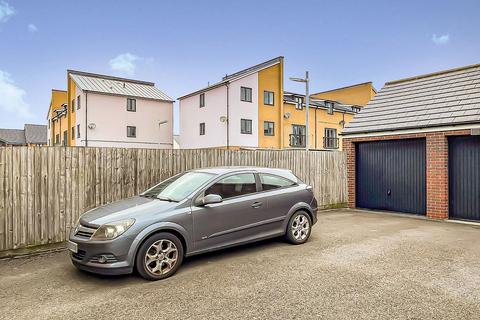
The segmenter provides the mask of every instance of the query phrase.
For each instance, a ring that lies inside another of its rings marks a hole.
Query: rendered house
[[[52,101],[49,116],[49,121],[53,127],[49,134],[51,145],[102,147],[147,148],[169,149],[173,147],[173,100],[164,93],[155,87],[154,83],[72,70],[67,70],[67,93],[58,97],[52,94]],[[60,109],[55,109],[60,104]]]
[[[219,82],[179,98],[180,116],[180,145],[181,149],[200,148],[271,148],[276,149],[305,147],[305,96],[284,91],[284,57],[278,57],[226,76]],[[344,126],[363,105],[366,96],[372,92],[373,86],[369,85],[353,86],[342,91],[351,95],[352,102],[358,94],[355,90],[361,93],[357,98],[358,103],[346,103],[338,98],[333,99],[311,96],[309,148],[314,149],[341,149],[342,145],[338,135]]]
[[[342,150],[342,140],[339,135],[347,123],[351,121],[355,114],[363,108],[361,94],[359,98],[352,97],[351,101],[356,101],[356,104],[348,103],[331,98],[327,99],[320,98],[317,94],[310,97],[309,121],[310,122],[309,145],[311,149],[322,150]],[[305,124],[306,118],[305,95],[297,94],[288,92],[284,92],[284,125],[285,129],[284,142],[284,146],[295,148],[304,148],[306,141],[306,128]],[[369,89],[360,91],[362,94],[365,91],[371,91],[371,83],[369,83]],[[345,90],[347,94],[350,92]]]
[[[69,126],[67,114],[67,91],[62,90],[52,89],[51,100],[47,116],[48,126],[47,143],[49,146],[68,145],[68,130]]]
[[[423,215],[433,218],[469,220],[480,221],[480,64],[388,82],[373,99],[347,126],[344,131],[344,143],[348,156],[348,165],[349,207],[378,209]]]

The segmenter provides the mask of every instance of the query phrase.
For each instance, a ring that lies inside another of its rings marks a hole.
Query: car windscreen
[[[140,196],[153,198],[157,198],[161,200],[178,202],[185,198],[208,181],[215,175],[210,173],[193,171],[180,174],[163,181],[155,186],[140,194]]]

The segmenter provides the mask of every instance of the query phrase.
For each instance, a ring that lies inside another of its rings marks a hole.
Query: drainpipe
[[[229,83],[226,83],[226,118],[227,116],[226,125],[227,125],[226,132],[226,146],[228,151],[229,149]]]
[[[62,135],[63,137],[61,122],[61,115],[59,118],[59,144],[61,147],[62,143]]]
[[[315,131],[315,149],[317,149],[317,109],[319,108],[315,108],[314,110],[314,114],[315,128],[314,133]]]
[[[87,123],[88,125],[88,113],[87,109],[88,103],[88,93],[89,92],[85,91],[85,145],[87,148],[88,144],[88,128]]]

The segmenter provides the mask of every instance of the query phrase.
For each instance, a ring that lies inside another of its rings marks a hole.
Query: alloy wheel
[[[298,241],[302,241],[306,239],[309,233],[310,229],[310,224],[308,218],[303,214],[299,214],[299,215],[295,217],[292,223],[291,227],[291,231],[294,238]]]
[[[150,246],[145,255],[145,265],[148,272],[154,275],[163,275],[167,273],[172,270],[175,266],[177,262],[178,258],[178,250],[175,244],[171,241],[167,239],[162,239],[155,242]]]

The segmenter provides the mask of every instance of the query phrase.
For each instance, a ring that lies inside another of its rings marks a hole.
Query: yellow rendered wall
[[[67,83],[68,101],[68,113],[67,111],[68,117],[68,146],[75,146],[75,137],[72,137],[72,132],[71,128],[75,126],[75,134],[77,134],[76,130],[76,113],[81,111],[84,106],[85,101],[81,101],[81,109],[77,111],[77,98],[76,85],[69,75],[67,77],[68,85]],[[72,100],[75,100],[75,109],[72,114]]]
[[[260,71],[258,74],[258,95],[259,135],[258,139],[260,148],[282,148],[282,140],[283,106],[283,58],[280,63]],[[275,123],[274,128],[274,136],[264,136],[264,121],[270,121]],[[274,92],[274,105],[264,105],[264,90]]]
[[[55,121],[51,121],[56,114],[54,111],[61,108],[62,105],[67,102],[67,92],[58,90],[52,90],[51,102],[49,110],[48,119],[50,122],[51,130],[51,134],[49,138],[53,146],[55,143],[55,135],[60,133],[60,143],[62,140],[63,130],[68,127],[68,120],[66,116],[63,116]]]
[[[309,147],[312,149],[323,149],[323,140],[326,127],[327,128],[337,129],[337,138],[340,138],[339,143],[339,149],[334,150],[342,150],[342,140],[340,134],[343,128],[341,121],[344,120],[346,125],[353,118],[353,114],[339,112],[335,112],[331,115],[329,115],[326,109],[320,109],[310,108],[309,117]],[[290,113],[290,117],[288,119],[284,119],[284,136],[283,140],[285,148],[290,147],[290,134],[292,134],[292,125],[305,125],[306,121],[306,109],[300,110],[296,109],[294,104],[284,103],[284,113]],[[315,140],[315,135],[317,139]]]
[[[310,96],[313,98],[331,100],[338,101],[347,104],[353,104],[361,106],[364,106],[374,97],[375,93],[372,83],[368,82],[363,84],[356,85],[349,87],[341,88],[329,91],[313,94]]]

